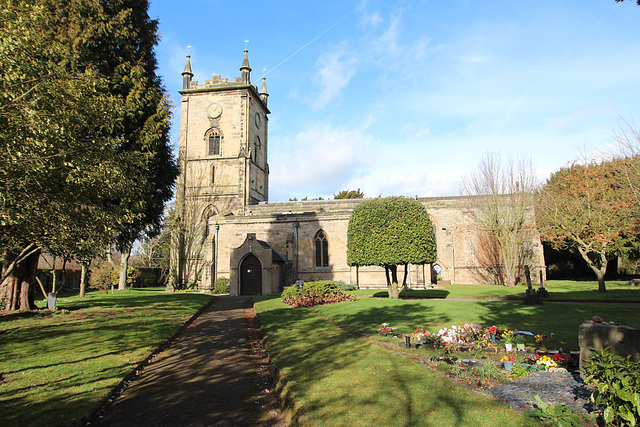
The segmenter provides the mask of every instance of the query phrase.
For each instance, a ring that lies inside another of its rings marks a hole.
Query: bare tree
[[[185,188],[178,188],[175,205],[169,210],[169,214],[166,220],[165,227],[171,236],[170,243],[171,247],[168,283],[168,288],[181,288],[201,281],[203,271],[207,264],[205,260],[207,239],[209,234],[208,223],[208,218],[211,213],[208,198],[205,194],[206,186],[202,185],[206,180],[206,173],[201,170],[190,171],[194,177],[190,179],[191,185]]]
[[[496,241],[500,251],[505,286],[516,286],[519,276],[519,269],[527,262],[531,260],[532,254],[531,246],[534,235],[533,210],[533,195],[536,185],[536,176],[531,160],[516,160],[509,158],[506,163],[502,162],[499,154],[487,153],[480,162],[477,169],[463,177],[461,184],[461,194],[470,197],[470,205],[477,226],[487,231]]]
[[[628,187],[636,205],[640,202],[640,128],[633,119],[628,121],[622,120],[614,133],[614,150],[611,156],[613,163],[625,185]]]

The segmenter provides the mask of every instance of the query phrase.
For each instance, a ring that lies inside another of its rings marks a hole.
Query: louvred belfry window
[[[217,130],[214,130],[210,131],[208,136],[209,150],[209,155],[220,155],[220,145],[221,139],[220,134]]]

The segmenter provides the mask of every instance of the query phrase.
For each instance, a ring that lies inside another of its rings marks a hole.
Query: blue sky
[[[202,82],[215,74],[231,79],[239,75],[245,46],[249,51],[252,83],[259,85],[266,74],[270,110],[269,133],[270,201],[281,201],[293,197],[330,197],[340,190],[361,188],[366,195],[446,196],[459,194],[459,178],[476,167],[485,152],[492,151],[507,156],[532,158],[541,179],[582,155],[604,149],[612,140],[612,133],[621,120],[631,120],[640,114],[640,8],[634,1],[594,0],[535,1],[451,0],[447,1],[311,0],[292,1],[152,0],[149,16],[160,21],[161,41],[157,49],[159,71],[175,106],[179,104],[185,58],[189,52],[195,80]],[[179,115],[177,110],[172,133],[177,144]]]

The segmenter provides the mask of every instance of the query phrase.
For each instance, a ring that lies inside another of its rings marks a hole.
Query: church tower
[[[242,75],[231,82],[216,75],[202,84],[193,80],[189,55],[183,74],[183,84],[181,104],[180,140],[179,159],[181,170],[178,192],[186,198],[196,199],[207,215],[242,215],[249,205],[268,201],[268,180],[269,170],[267,158],[268,114],[266,85],[263,78],[261,90],[250,82],[250,68],[246,49],[240,71]]]
[[[180,104],[180,133],[178,162],[181,170],[176,189],[176,213],[184,228],[178,237],[180,249],[176,259],[178,265],[176,281],[180,283],[201,281],[201,264],[206,255],[201,253],[204,241],[212,242],[208,219],[213,216],[243,215],[250,210],[249,206],[268,201],[269,171],[267,152],[268,148],[268,114],[267,101],[268,95],[264,77],[261,89],[251,84],[249,60],[245,49],[239,77],[230,82],[218,74],[201,84],[194,80],[189,55],[183,73],[183,88],[179,92],[182,96]]]

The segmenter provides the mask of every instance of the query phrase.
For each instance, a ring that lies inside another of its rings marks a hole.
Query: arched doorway
[[[250,254],[241,262],[240,285],[240,295],[262,295],[262,267],[260,262],[256,256]]]

